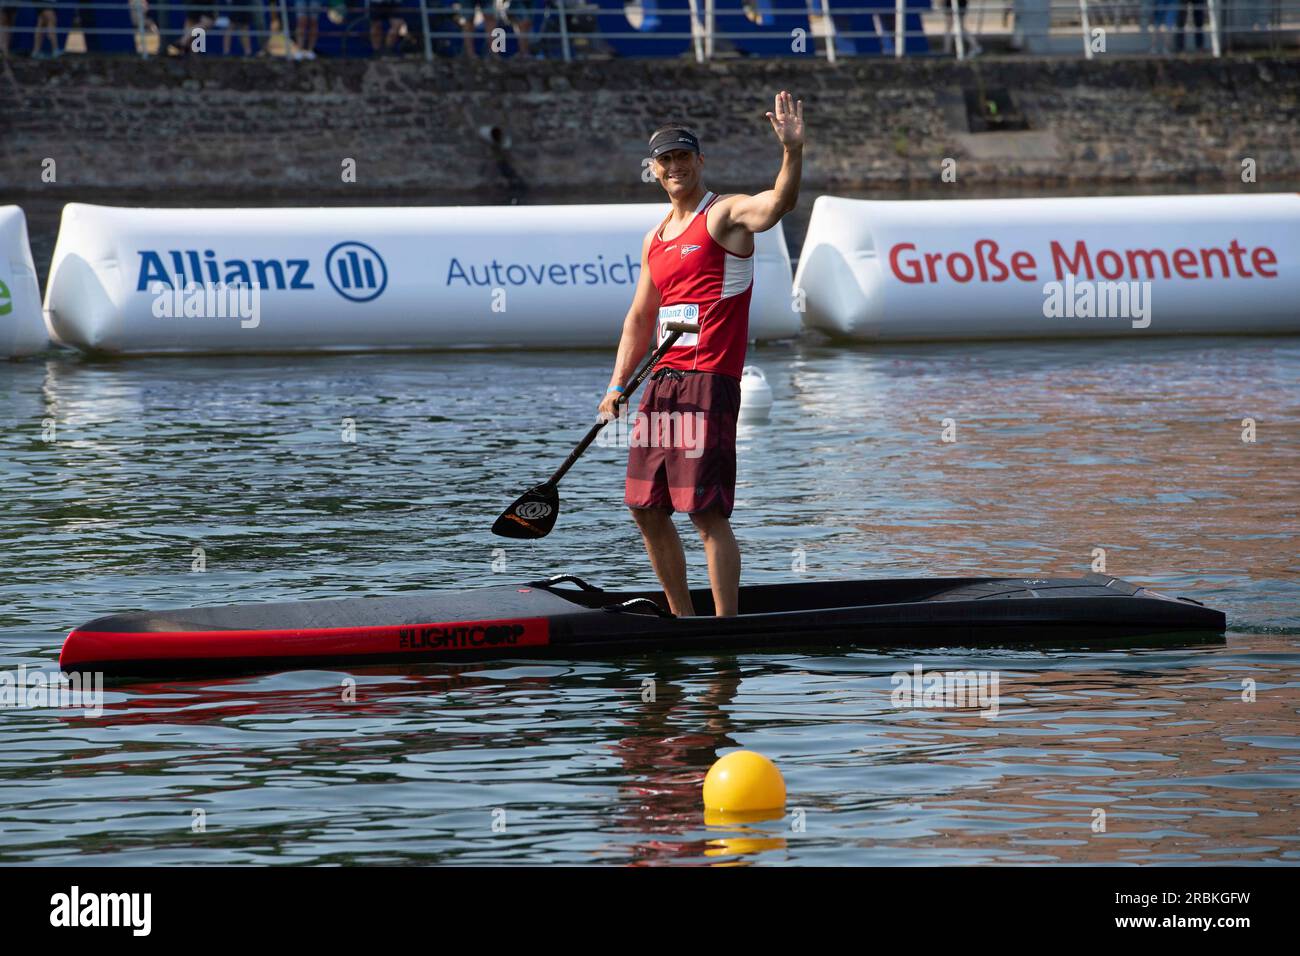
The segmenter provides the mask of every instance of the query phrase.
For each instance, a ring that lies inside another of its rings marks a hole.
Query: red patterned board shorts
[[[660,508],[691,513],[719,507],[725,517],[733,511],[736,474],[736,426],[740,403],[740,381],[721,374],[661,369],[654,374],[643,396],[631,434],[624,503],[633,508]]]

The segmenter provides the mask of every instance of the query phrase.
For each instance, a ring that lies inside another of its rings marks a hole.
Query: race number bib
[[[684,322],[699,323],[699,306],[692,304],[679,304],[677,305],[661,307],[658,314],[658,330],[657,343],[661,345],[671,333],[666,327],[667,322]],[[685,333],[680,336],[673,347],[691,347],[697,345],[698,337],[697,333]]]

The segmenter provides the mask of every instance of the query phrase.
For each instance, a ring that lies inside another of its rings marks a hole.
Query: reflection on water
[[[1222,642],[1113,649],[861,650],[820,654],[673,656],[291,673],[238,680],[110,686],[100,718],[46,710],[6,710],[0,720],[0,861],[145,863],[378,861],[727,863],[1292,862],[1298,861],[1296,493],[1300,348],[1293,340],[1134,341],[995,344],[844,350],[805,345],[754,350],[777,396],[771,425],[742,428],[737,520],[749,581],[789,580],[797,557],[813,578],[981,573],[1082,573],[1103,548],[1108,571],[1224,608],[1232,633]],[[608,374],[609,355],[581,353],[175,359],[98,363],[67,357],[0,366],[0,542],[0,667],[52,666],[66,629],[109,610],[330,596],[492,583],[569,570],[606,585],[647,586],[651,577],[621,506],[620,450],[595,447],[563,483],[564,516],[545,542],[508,544],[486,533],[500,507],[559,463],[589,421]],[[720,750],[755,748],[778,762],[807,829],[792,831],[789,819],[712,827],[703,822],[698,788]],[[992,669],[1000,674],[999,714],[892,708],[889,675],[921,663],[927,670]],[[1258,442],[1241,442],[1241,419],[1257,420]],[[356,420],[357,442],[341,441],[343,418]],[[194,547],[203,547],[208,571],[193,574]],[[955,423],[957,442],[940,440],[945,418]],[[341,699],[347,678],[356,678],[356,702]],[[702,557],[692,549],[692,576],[703,582]]]
[[[341,673],[307,672],[234,682],[140,685],[110,693],[106,713],[98,719],[21,714],[6,721],[0,819],[6,834],[3,861],[214,862],[699,862],[743,859],[802,863],[1155,862],[1298,861],[1295,801],[1300,782],[1295,716],[1297,656],[1294,639],[1255,636],[1212,648],[1149,652],[929,654],[918,659],[926,669],[997,668],[1002,681],[999,716],[892,709],[889,675],[917,658],[864,652],[819,656],[646,658],[599,663],[501,664],[475,669],[358,675],[357,703],[340,702]],[[806,829],[794,833],[786,820],[707,827],[698,802],[704,774],[720,748],[758,748],[780,764]],[[1241,701],[1241,681],[1257,682],[1256,702]],[[206,833],[190,832],[195,810],[206,813]],[[656,680],[656,701],[642,701],[642,681]]]

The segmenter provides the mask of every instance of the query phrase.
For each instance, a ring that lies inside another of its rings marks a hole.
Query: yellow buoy
[[[718,759],[707,773],[703,786],[703,800],[707,809],[731,812],[746,812],[784,808],[786,797],[786,788],[782,775],[773,762],[763,755],[750,751],[735,751]]]

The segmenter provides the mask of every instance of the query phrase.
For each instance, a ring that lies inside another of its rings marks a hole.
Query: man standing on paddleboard
[[[733,508],[736,471],[735,438],[753,278],[754,234],[773,228],[796,204],[801,175],[804,129],[801,103],[782,90],[767,117],[783,149],[783,161],[773,189],[754,195],[712,193],[702,183],[704,161],[698,137],[684,125],[669,125],[654,132],[649,143],[653,171],[673,204],[669,215],[644,237],[639,278],[633,302],[625,319],[611,385],[598,410],[604,420],[616,416],[621,383],[627,382],[655,332],[662,343],[667,322],[698,322],[700,332],[682,336],[661,361],[645,391],[630,444],[625,497],[643,537],[649,557],[674,615],[694,615],[683,549],[671,516],[675,510],[688,513],[704,544],[716,613],[720,616],[736,615],[741,561],[729,520]],[[649,440],[648,423],[679,421],[691,415],[692,427],[674,427],[674,441]],[[689,443],[679,440],[694,430]]]

